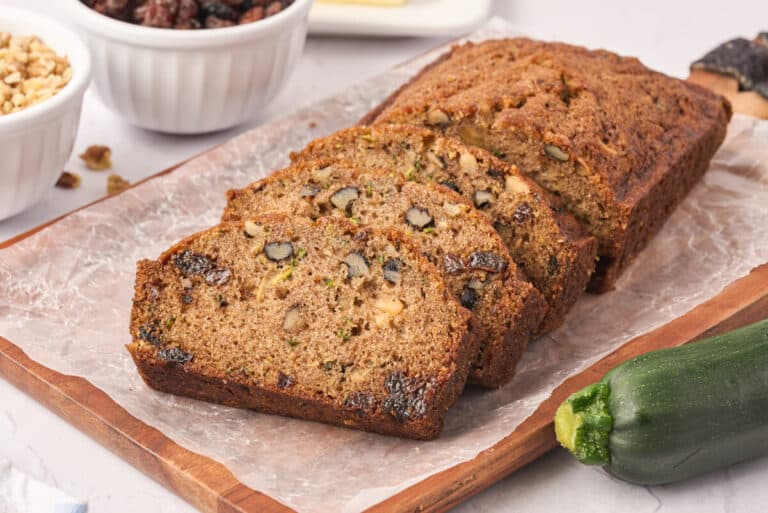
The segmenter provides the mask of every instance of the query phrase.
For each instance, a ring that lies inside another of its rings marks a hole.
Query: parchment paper
[[[719,292],[726,285],[768,259],[768,123],[737,115],[730,127],[727,141],[716,157],[710,171],[609,294],[581,298],[561,330],[532,344],[513,383],[496,392],[469,390],[448,415],[444,434],[435,442],[414,442],[203,403],[153,392],[142,383],[123,345],[129,341],[128,324],[136,259],[153,258],[179,238],[216,223],[224,204],[224,190],[247,183],[286,163],[288,150],[301,148],[308,140],[351,124],[436,54],[431,54],[283,120],[260,127],[191,162],[176,171],[71,216],[0,254],[0,333],[41,363],[63,373],[85,377],[141,420],[157,428],[186,448],[224,462],[243,483],[303,512],[357,512],[434,473],[471,458],[509,434],[563,380],[630,339],[676,318]],[[473,36],[477,39],[510,34],[509,26],[494,20]]]

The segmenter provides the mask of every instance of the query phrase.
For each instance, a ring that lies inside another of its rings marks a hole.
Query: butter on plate
[[[410,0],[317,0],[318,3],[329,4],[342,4],[375,6],[392,7],[401,6],[407,4]]]

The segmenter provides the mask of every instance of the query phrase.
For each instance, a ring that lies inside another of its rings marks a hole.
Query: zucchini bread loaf
[[[366,122],[426,125],[490,151],[517,166],[549,190],[563,198],[569,210],[598,238],[600,259],[590,289],[606,291],[706,170],[711,157],[722,142],[732,110],[725,99],[700,87],[650,70],[633,58],[627,58],[605,51],[592,51],[576,46],[517,38],[459,45],[422,71],[361,121]]]
[[[421,253],[437,266],[448,288],[464,307],[473,312],[472,332],[481,342],[481,349],[470,375],[470,381],[488,387],[497,387],[509,381],[528,341],[536,334],[547,307],[539,292],[521,276],[504,243],[484,216],[475,210],[467,200],[449,188],[435,184],[408,182],[398,173],[370,169],[359,171],[350,162],[309,162],[295,164],[243,189],[230,191],[223,221],[247,220],[260,212],[278,211],[316,219],[325,215],[348,218],[361,227],[391,227],[408,234]],[[371,263],[360,255],[345,258],[351,276],[366,274]],[[397,283],[400,279],[399,261],[382,261],[385,279]]]
[[[128,348],[146,384],[158,390],[229,405],[418,439],[430,439],[439,435],[445,412],[461,393],[477,351],[477,341],[467,333],[471,314],[458,303],[444,285],[437,270],[395,231],[358,230],[342,219],[312,220],[273,214],[254,217],[245,223],[225,223],[182,240],[155,261],[139,261],[130,329],[133,340]],[[399,280],[387,279],[392,262],[397,262]],[[359,268],[361,259],[366,262],[365,273]]]
[[[294,162],[325,158],[349,159],[358,167],[390,169],[412,181],[441,183],[462,194],[487,216],[508,246],[513,259],[546,299],[549,309],[540,329],[542,333],[550,332],[562,323],[567,312],[584,291],[595,266],[597,243],[562,206],[558,199],[549,194],[515,168],[501,161],[486,151],[466,145],[454,138],[447,138],[425,128],[400,125],[380,125],[371,127],[354,127],[311,142],[304,150],[292,155]]]

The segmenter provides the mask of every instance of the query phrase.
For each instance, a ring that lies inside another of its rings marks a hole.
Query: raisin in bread
[[[590,288],[596,291],[607,290],[707,169],[710,159],[723,140],[732,109],[726,99],[698,86],[649,70],[636,59],[570,45],[519,38],[462,44],[430,65],[362,120],[366,122],[426,125],[489,150],[516,165],[550,191],[562,197],[568,207],[600,242],[600,260]]]
[[[353,160],[359,166],[393,169],[414,181],[443,183],[464,195],[491,220],[508,246],[512,257],[546,299],[550,307],[542,325],[542,332],[549,332],[561,325],[567,312],[584,291],[595,265],[597,246],[595,239],[584,231],[575,219],[561,208],[560,202],[522,174],[513,166],[506,164],[484,150],[468,146],[456,139],[444,137],[428,129],[416,127],[379,125],[372,127],[356,127],[344,130],[310,143],[303,151],[291,155],[294,161],[333,157]]]
[[[311,220],[274,214],[254,217],[247,224],[225,223],[185,239],[166,251],[157,261],[139,261],[130,330],[133,340],[128,347],[146,384],[158,390],[239,407],[417,439],[430,439],[439,435],[445,412],[460,394],[477,351],[477,341],[467,333],[471,314],[459,305],[443,283],[437,270],[395,231],[360,230],[340,219]],[[395,283],[385,275],[396,261],[400,279]],[[350,258],[357,274],[351,277]],[[365,269],[359,268],[360,260],[367,262]]]
[[[279,211],[314,218],[330,215],[348,218],[360,226],[393,227],[408,234],[423,255],[438,267],[448,288],[474,315],[473,332],[481,341],[481,350],[470,376],[470,381],[488,387],[498,387],[510,380],[527,343],[536,333],[547,307],[540,293],[523,277],[510,257],[506,246],[484,216],[475,210],[465,198],[443,185],[406,182],[399,173],[375,170],[357,170],[355,164],[333,161],[298,163],[246,188],[229,192],[223,221],[246,220],[260,212]],[[397,282],[400,276],[395,262],[385,265],[385,278]],[[365,268],[369,263],[358,259],[349,262],[351,274],[359,267]]]

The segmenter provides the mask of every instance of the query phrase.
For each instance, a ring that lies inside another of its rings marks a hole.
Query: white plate
[[[323,4],[315,2],[309,16],[309,31],[313,34],[398,36],[434,37],[439,36],[453,36],[466,33],[475,28],[489,16],[491,7],[491,0],[412,0],[403,7],[383,7],[337,4]]]

